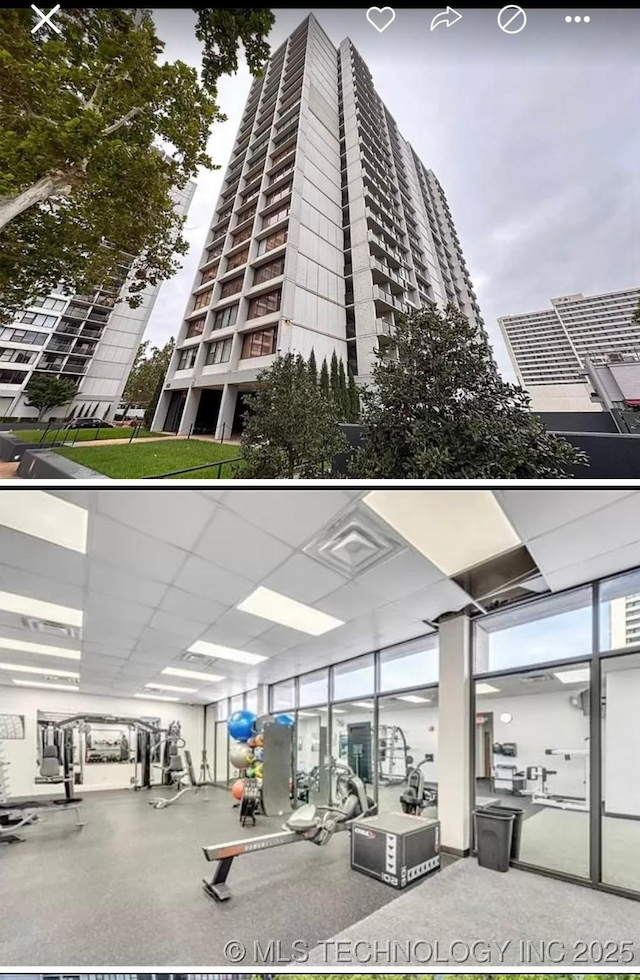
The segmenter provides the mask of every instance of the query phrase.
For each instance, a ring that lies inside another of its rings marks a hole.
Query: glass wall
[[[436,633],[426,637],[386,649],[380,652],[380,691],[393,691],[416,686],[420,684],[432,684],[437,682],[439,674],[438,637]]]
[[[475,683],[476,713],[475,723],[476,805],[498,804],[522,810],[522,835],[519,859],[526,864],[583,878],[589,878],[589,701],[590,665],[585,664],[498,675]]]
[[[346,766],[362,779],[368,793],[374,795],[375,771],[376,760],[373,734],[374,728],[374,700],[372,699],[334,704],[331,709],[331,755],[338,765],[332,773],[332,800],[337,801],[345,794],[343,784]]]
[[[408,693],[404,692],[380,698],[378,702],[378,731],[377,747],[378,801],[380,812],[398,812],[402,809],[433,818],[437,817],[438,689],[433,687]]]
[[[296,716],[296,788],[298,803],[329,803],[329,770],[328,719],[326,710],[313,709],[311,710],[298,710]]]
[[[373,653],[338,664],[333,668],[333,700],[337,701],[348,698],[371,694],[375,691],[375,680],[374,657]]]
[[[298,706],[303,707],[320,704],[328,702],[328,669],[325,669],[302,675],[299,678]]]
[[[290,710],[295,707],[295,680],[292,678],[272,686],[270,692],[270,710],[273,712]]]

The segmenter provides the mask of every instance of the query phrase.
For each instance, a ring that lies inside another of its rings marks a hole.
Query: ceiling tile
[[[281,651],[290,649],[299,646],[306,639],[305,634],[300,632],[278,624],[279,625],[273,625],[264,633],[259,638],[271,651],[271,656],[277,655]]]
[[[137,531],[190,552],[218,505],[214,499],[208,499],[190,490],[173,489],[159,493],[157,489],[143,490],[126,490],[120,489],[98,491],[97,506],[98,512]]]
[[[208,642],[237,647],[249,640],[265,633],[273,624],[262,618],[232,608],[222,615],[213,626],[200,634],[198,639]]]
[[[211,598],[206,598],[191,594],[185,590],[170,586],[164,596],[161,603],[161,610],[190,620],[194,623],[205,625],[212,625],[228,609],[229,603],[218,602]],[[216,570],[216,574],[220,575],[220,570]]]
[[[352,496],[340,490],[301,490],[273,489],[243,490],[239,493],[230,490],[223,500],[223,504],[254,526],[267,530],[272,535],[292,546],[298,547],[314,537],[318,531],[335,518],[339,512],[352,503]]]
[[[149,622],[149,627],[178,637],[185,649],[198,638],[202,631],[202,624],[195,623],[193,620],[162,611],[156,611],[152,616]]]
[[[122,525],[102,515],[97,515],[91,525],[89,536],[91,553],[100,561],[138,576],[165,583],[171,582],[186,558],[186,552],[178,548]]]
[[[338,589],[315,603],[316,608],[345,622],[356,619],[362,615],[379,607],[381,602],[380,597],[357,583],[351,583],[344,584]]]
[[[88,586],[90,590],[99,595],[128,599],[138,604],[155,608],[160,602],[167,588],[166,584],[148,577],[128,571],[92,558],[89,564],[88,577]]]
[[[546,576],[549,585],[553,591],[559,591],[577,585],[590,582],[598,578],[617,574],[640,566],[640,542],[636,541],[630,544],[594,558],[550,572]]]
[[[284,561],[291,553],[291,549],[262,530],[249,524],[243,519],[228,510],[219,509],[215,514],[207,529],[194,548],[196,554],[224,569],[258,582]]]
[[[449,579],[444,578],[439,581],[428,585],[407,597],[396,600],[393,604],[404,615],[413,619],[422,620],[426,619],[431,620],[447,612],[455,612],[469,604],[470,598],[458,585]]]
[[[407,550],[393,557],[358,576],[357,582],[387,602],[403,597],[408,593],[415,592],[420,586],[427,587],[430,583],[435,582],[442,578],[442,572],[424,557],[411,549]]]
[[[336,572],[329,569],[304,554],[295,554],[262,582],[265,587],[281,593],[302,603],[313,604],[319,599],[345,584],[345,578]]]
[[[611,504],[636,491],[630,490],[596,490],[582,488],[557,490],[551,489],[495,490],[494,494],[522,540],[527,541]]]
[[[554,571],[594,559],[640,540],[640,493],[636,492],[615,503],[529,541],[528,547],[538,566],[545,576]],[[592,567],[597,568],[597,562]]]
[[[178,637],[166,633],[161,630],[145,627],[142,631],[135,648],[135,655],[159,652],[157,653],[171,652],[174,656],[178,653],[184,651],[184,645]]]
[[[19,532],[0,526],[0,555],[3,565],[31,573],[38,570],[46,569],[49,576],[58,582],[83,587],[85,579],[86,559],[84,555]]]
[[[240,576],[219,567],[199,557],[191,555],[187,560],[176,577],[173,585],[182,590],[202,598],[211,599],[215,602],[225,605],[234,605],[249,594],[253,587],[253,582],[248,578]]]
[[[59,581],[52,577],[24,571],[4,564],[0,564],[0,590],[15,594],[62,605],[77,609],[83,609],[83,587]]]

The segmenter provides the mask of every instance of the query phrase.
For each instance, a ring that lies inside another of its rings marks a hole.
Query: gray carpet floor
[[[565,966],[579,970],[585,965],[603,962],[588,958],[580,965],[576,964],[577,943],[612,943],[631,942],[636,959],[640,949],[640,905],[636,902],[568,883],[513,869],[505,874],[480,868],[474,859],[456,862],[409,893],[405,893],[387,906],[321,944],[309,957],[309,965],[346,964],[402,968],[407,962],[406,953],[411,954],[410,963],[428,970],[452,966],[456,969],[493,966],[526,966],[530,969]],[[563,962],[541,961],[534,954],[527,959],[528,942],[539,946],[541,940],[561,942],[549,950],[553,958],[563,954]],[[377,960],[365,958],[377,949],[382,951]],[[393,963],[389,962],[387,949],[392,949]]]
[[[247,957],[233,966],[252,965],[270,941],[280,941],[276,953],[284,966],[296,940],[311,947],[397,898],[396,890],[349,869],[349,834],[338,834],[325,848],[303,843],[238,858],[229,879],[235,897],[221,906],[205,895],[200,881],[213,873],[213,865],[205,861],[200,845],[264,834],[280,829],[281,819],[258,818],[256,828],[240,828],[237,809],[232,808],[228,792],[209,789],[210,802],[189,794],[172,807],[157,811],[147,804],[148,795],[126,791],[85,794],[84,814],[88,826],[77,830],[73,813],[59,814],[25,831],[26,842],[0,845],[0,962],[4,967],[65,966],[226,966],[225,944],[233,939],[246,943]]]

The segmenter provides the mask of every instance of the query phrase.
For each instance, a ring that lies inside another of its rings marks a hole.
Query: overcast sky
[[[566,9],[529,10],[527,27],[517,35],[502,34],[496,23],[497,9],[459,9],[463,19],[448,28],[428,29],[435,10],[397,10],[395,21],[381,34],[367,22],[365,7],[313,11],[335,45],[348,35],[369,66],[376,87],[404,136],[444,186],[490,338],[504,376],[514,379],[497,323],[498,316],[547,308],[551,297],[577,292],[587,294],[640,286],[640,126],[640,60],[637,55],[640,10],[590,10],[591,23],[565,23]],[[244,67],[235,77],[221,80],[218,100],[229,121],[214,128],[208,151],[221,170],[201,173],[185,231],[191,248],[180,273],[163,285],[145,336],[159,345],[178,332],[250,85],[250,75]],[[153,13],[167,58],[199,65],[199,46],[193,35],[194,14],[189,10],[158,10]],[[269,40],[274,51],[310,10],[275,10],[276,22]]]

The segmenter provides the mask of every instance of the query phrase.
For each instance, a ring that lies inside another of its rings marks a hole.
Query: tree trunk
[[[60,172],[55,174],[45,175],[25,190],[13,196],[0,198],[0,231],[14,219],[27,210],[42,203],[55,194],[70,194],[74,178],[68,173]]]

